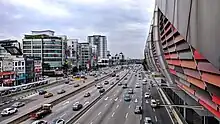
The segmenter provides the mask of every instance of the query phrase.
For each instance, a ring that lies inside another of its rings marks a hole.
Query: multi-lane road
[[[94,86],[93,86],[89,88],[64,101],[54,106],[52,109],[53,112],[44,118],[42,119],[45,120],[48,122],[52,122],[53,120],[61,118],[65,120],[68,120],[73,116],[79,112],[80,111],[73,111],[72,108],[73,104],[77,102],[81,103],[84,107],[88,105],[96,98],[100,95],[99,90]],[[104,82],[107,81],[112,82],[116,82],[115,77],[111,77],[101,82],[102,85],[103,83],[103,88],[107,90],[111,86],[110,84],[106,85],[104,85]],[[25,121],[20,124],[29,124],[33,122],[33,120],[29,119]],[[84,97],[84,94],[89,92],[92,95],[89,97]],[[125,75],[125,71],[123,71],[118,74],[121,76]]]
[[[159,108],[153,109],[150,105],[150,99],[145,99],[144,97],[144,93],[148,91],[147,90],[150,85],[149,84],[145,85],[142,85],[142,77],[143,76],[139,77],[139,75],[135,76],[136,73],[131,73],[127,80],[123,80],[123,82],[127,82],[128,86],[128,88],[132,88],[134,89],[134,93],[132,96],[132,100],[129,102],[124,101],[124,94],[126,94],[127,90],[128,89],[124,89],[120,86],[115,87],[108,93],[96,104],[82,116],[74,123],[77,124],[139,124],[143,124],[143,118],[147,116],[151,118],[154,123],[159,124],[164,124],[165,121],[166,123],[167,124],[172,124],[172,122],[165,108]],[[135,114],[134,112],[135,106],[143,106],[143,114]],[[151,93],[154,97],[159,99],[159,96],[156,89],[155,88],[151,88]],[[142,88],[137,88],[135,87],[136,83],[140,84]]]
[[[111,89],[107,93],[102,96],[101,99],[90,108],[79,118],[75,122],[75,124],[143,124],[144,117],[150,117],[154,123],[158,124],[162,124],[166,121],[166,124],[172,124],[172,120],[164,107],[152,108],[150,104],[150,98],[148,99],[144,98],[144,93],[149,91],[154,98],[158,99],[162,102],[157,90],[155,87],[151,87],[150,83],[146,84],[147,85],[142,85],[142,79],[145,78],[145,74],[140,71],[135,71],[131,70],[127,76],[127,80],[123,79],[121,81],[122,84],[127,83],[128,88],[123,89],[122,86],[116,85],[112,88],[111,82],[117,83],[116,77],[110,77],[100,82],[106,90]],[[95,99],[100,96],[99,91],[96,86],[91,86],[85,90],[57,104],[52,108],[52,113],[42,119],[50,123],[55,119],[63,118],[65,121],[69,120],[76,115],[82,111],[82,109],[78,111],[73,111],[72,108],[74,103],[78,102],[82,104],[83,108],[90,105],[93,101]],[[35,94],[26,98],[22,100],[26,102],[25,106],[19,109],[17,113],[10,116],[4,117],[0,117],[0,124],[3,123],[12,118],[28,112],[29,110],[34,108],[40,104],[47,103],[53,99],[57,99],[61,96],[56,93],[60,89],[65,89],[66,93],[62,94],[63,96],[67,93],[72,91],[76,89],[73,85],[65,84],[61,84],[63,85],[59,85],[52,87],[48,88],[47,91],[52,93],[55,95],[52,97],[47,99],[42,96]],[[134,92],[131,96],[131,101],[124,101],[124,96],[131,87]],[[143,110],[142,114],[134,114],[135,106],[142,106]],[[86,85],[95,79],[93,77],[89,77],[85,84],[80,81],[74,83],[81,83],[79,88]],[[23,124],[31,124],[34,120],[28,119],[20,123]],[[118,73],[120,78],[128,72],[128,70],[125,70]],[[88,97],[84,97],[84,94],[89,92],[92,95]],[[106,80],[110,82],[110,84],[104,85],[104,83]],[[135,87],[138,83],[141,87],[139,88]],[[0,111],[1,110],[8,106],[3,106],[5,107],[0,107]]]

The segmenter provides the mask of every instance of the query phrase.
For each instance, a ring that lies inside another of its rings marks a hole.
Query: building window
[[[33,49],[41,49],[41,46],[33,46]]]
[[[31,50],[23,50],[24,53],[31,53]]]
[[[31,41],[23,41],[23,44],[31,44]]]
[[[31,49],[31,46],[23,46],[23,49]]]
[[[31,43],[36,44],[41,44],[41,41],[34,41]]]
[[[21,66],[21,62],[19,60],[18,65],[19,66]]]
[[[33,53],[41,53],[41,50],[33,50]]]
[[[15,62],[15,66],[17,66],[17,62]]]
[[[22,66],[24,66],[24,62],[22,62]]]

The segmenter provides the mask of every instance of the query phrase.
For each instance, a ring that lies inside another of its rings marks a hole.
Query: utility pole
[[[41,61],[42,69],[42,77],[44,77],[44,47],[43,36],[41,36],[41,40],[42,50],[41,54],[42,53]]]

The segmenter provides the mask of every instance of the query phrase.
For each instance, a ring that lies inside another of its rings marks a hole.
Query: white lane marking
[[[142,115],[140,115],[140,121],[142,119]]]
[[[120,103],[122,101],[120,98]]]
[[[91,103],[88,101],[84,103],[84,107],[85,105]]]
[[[108,100],[108,97],[106,97],[105,100]]]
[[[118,96],[115,100],[116,102],[118,100]]]
[[[147,105],[149,103],[147,99],[146,101]]]
[[[66,102],[61,105],[65,105],[69,103],[69,101],[66,101]]]
[[[105,106],[106,107],[108,104],[105,105]]]
[[[102,113],[100,112],[97,114],[100,115]]]
[[[114,116],[115,112],[113,112],[112,114],[112,118]]]
[[[130,108],[131,108],[130,104],[129,107]]]
[[[109,100],[112,101],[112,98]]]
[[[155,115],[155,120],[157,123],[157,117]]]
[[[119,106],[118,104],[116,107],[116,110]]]
[[[116,94],[113,95],[116,96]]]
[[[127,112],[125,118],[129,117],[128,116],[128,113]]]
[[[153,108],[154,113],[155,111],[155,109]]]
[[[93,122],[89,123],[92,124],[93,124]]]
[[[65,112],[64,114],[59,117],[62,118],[67,114]]]

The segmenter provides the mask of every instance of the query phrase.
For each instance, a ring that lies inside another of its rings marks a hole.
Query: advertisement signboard
[[[12,59],[3,59],[2,63],[3,69],[2,67],[3,71],[13,71],[13,66],[14,68],[13,61]]]

